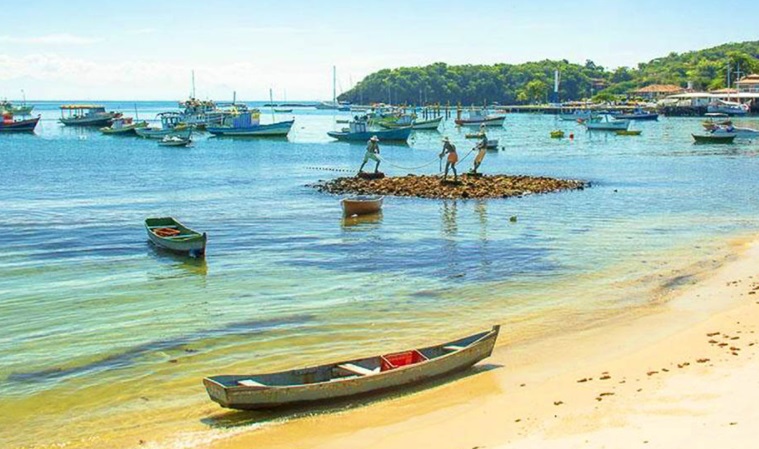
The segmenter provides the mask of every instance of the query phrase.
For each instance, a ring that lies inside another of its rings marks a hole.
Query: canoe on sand
[[[313,404],[402,388],[463,370],[490,356],[501,326],[495,326],[490,330],[478,333],[442,344],[400,352],[267,374],[233,375],[222,375],[205,378],[203,382],[211,399],[224,407],[235,409],[269,409],[304,404]]]

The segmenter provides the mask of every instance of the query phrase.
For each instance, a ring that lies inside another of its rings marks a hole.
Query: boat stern
[[[229,403],[228,394],[226,387],[220,383],[216,381],[211,378],[203,378],[203,384],[210,398],[210,399],[224,407],[229,407]]]

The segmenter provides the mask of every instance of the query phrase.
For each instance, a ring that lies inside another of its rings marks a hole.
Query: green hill
[[[398,104],[461,103],[465,105],[497,102],[503,104],[520,104],[546,102],[553,88],[553,76],[556,69],[561,71],[560,99],[564,101],[588,98],[603,92],[602,96],[625,94],[631,90],[651,84],[674,84],[686,87],[690,81],[694,89],[714,89],[726,86],[726,69],[729,61],[734,72],[737,65],[743,74],[759,72],[759,41],[730,43],[707,49],[679,54],[675,53],[640,64],[636,68],[624,67],[608,70],[589,60],[583,65],[562,60],[558,61],[547,60],[520,64],[464,65],[451,66],[444,63],[436,63],[422,67],[407,67],[381,70],[369,75],[350,90],[340,95],[339,100],[365,104],[379,102]]]

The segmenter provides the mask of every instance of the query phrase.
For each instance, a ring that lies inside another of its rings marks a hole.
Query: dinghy
[[[341,204],[343,211],[343,215],[346,217],[357,215],[363,215],[376,213],[380,211],[382,207],[384,196],[355,196],[353,197],[345,198],[341,200]]]
[[[150,241],[157,246],[171,251],[180,253],[187,254],[193,257],[204,257],[207,239],[207,235],[204,231],[202,234],[187,227],[172,217],[161,217],[159,218],[147,218],[145,221],[145,227]]]

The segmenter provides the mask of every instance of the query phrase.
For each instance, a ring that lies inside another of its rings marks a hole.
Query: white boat
[[[567,113],[560,113],[559,116],[561,120],[568,121],[574,121],[581,120],[585,121],[590,119],[596,116],[591,110],[585,109],[575,109],[574,111]]]
[[[586,121],[584,124],[588,130],[608,131],[627,130],[630,125],[630,120],[617,120],[612,118],[608,115],[604,115],[600,121]]]
[[[175,112],[167,112],[158,114],[158,117],[161,121],[161,128],[151,127],[136,128],[135,131],[138,136],[145,138],[158,139],[162,139],[167,136],[178,136],[184,138],[190,138],[192,131],[192,127],[183,123],[183,115]]]
[[[712,134],[717,135],[734,135],[738,138],[759,138],[759,130],[751,128],[741,127],[733,127],[731,124],[726,126],[720,126],[711,130]]]
[[[740,115],[744,115],[748,113],[749,109],[748,105],[737,102],[728,101],[717,99],[709,104],[707,107],[707,113],[721,113],[726,114],[731,116]]]

